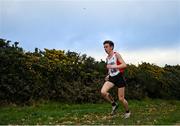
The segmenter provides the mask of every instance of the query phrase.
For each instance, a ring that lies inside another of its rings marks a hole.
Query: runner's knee
[[[102,90],[101,89],[101,94],[102,96],[106,96],[108,93],[106,91]]]
[[[119,99],[121,102],[124,102],[124,97],[122,96],[120,96]]]

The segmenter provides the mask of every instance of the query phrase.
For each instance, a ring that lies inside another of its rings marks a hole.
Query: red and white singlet
[[[116,56],[116,52],[114,52],[113,56],[109,59],[108,57],[106,58],[108,66],[109,65],[120,65],[121,64],[117,58]],[[124,71],[124,69],[114,68],[110,69],[108,69],[108,72],[110,76],[115,76],[119,74],[119,73],[123,73]]]

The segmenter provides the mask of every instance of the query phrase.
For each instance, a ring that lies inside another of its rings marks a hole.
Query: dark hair
[[[107,44],[111,45],[109,46],[113,48],[112,49],[114,48],[114,43],[110,40],[105,40],[103,44],[103,45]]]

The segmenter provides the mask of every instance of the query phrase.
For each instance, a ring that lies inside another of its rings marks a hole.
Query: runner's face
[[[106,53],[109,54],[112,50],[112,46],[111,48],[109,44],[104,44],[104,48]]]

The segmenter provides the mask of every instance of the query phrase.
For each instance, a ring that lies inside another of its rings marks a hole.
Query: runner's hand
[[[105,78],[105,81],[108,81],[109,80],[109,76],[108,74]]]

